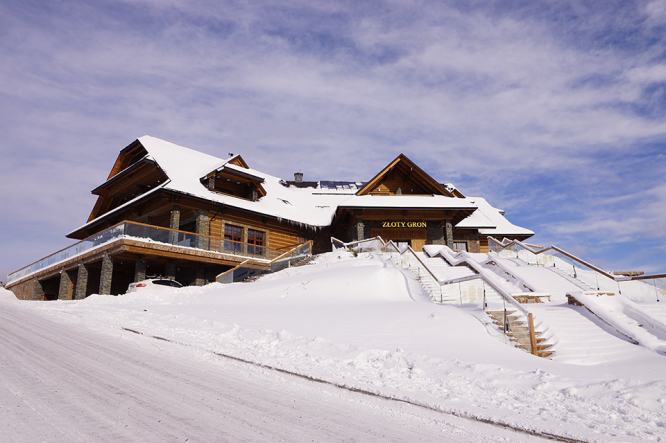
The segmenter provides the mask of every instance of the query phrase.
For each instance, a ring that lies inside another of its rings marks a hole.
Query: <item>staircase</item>
[[[517,347],[531,353],[531,345],[529,327],[524,319],[524,315],[515,311],[506,311],[506,318],[504,310],[487,310],[486,312],[490,317],[500,332],[504,332]],[[545,343],[547,339],[541,336],[542,332],[535,331],[537,346],[537,356],[544,358],[550,357],[555,351],[551,349],[552,345]]]

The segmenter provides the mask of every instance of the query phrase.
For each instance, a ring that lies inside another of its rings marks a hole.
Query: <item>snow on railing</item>
[[[660,301],[666,297],[666,274],[641,275],[637,276],[617,276],[603,270],[555,246],[538,249],[516,240],[505,239],[501,242],[489,236],[489,249],[503,258],[516,258],[528,264],[546,267],[553,267],[565,273],[590,287],[599,291],[616,291],[634,301]]]

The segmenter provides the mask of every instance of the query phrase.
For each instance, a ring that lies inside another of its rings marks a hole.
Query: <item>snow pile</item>
[[[0,287],[0,300],[6,301],[17,300],[15,296],[12,292],[8,290],[3,287]]]
[[[287,269],[251,283],[182,288],[168,292],[144,292],[115,297],[95,295],[81,301],[24,304],[61,320],[81,323],[128,340],[150,340],[145,335],[165,338],[205,351],[200,358],[214,362],[220,359],[214,353],[227,355],[394,398],[398,398],[451,413],[489,420],[517,427],[591,441],[661,441],[666,421],[666,379],[664,358],[638,345],[627,357],[608,364],[578,366],[537,358],[493,338],[479,320],[454,306],[432,304],[411,275],[400,271],[373,254],[363,253],[356,257],[343,250],[319,256],[308,266]],[[142,332],[144,336],[133,334],[122,328]]]

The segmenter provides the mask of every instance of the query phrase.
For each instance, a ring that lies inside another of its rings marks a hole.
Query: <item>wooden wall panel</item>
[[[224,228],[224,224],[230,224],[244,228],[244,237],[243,241],[247,242],[247,229],[254,229],[266,233],[266,247],[273,249],[277,249],[299,243],[299,238],[298,234],[299,228],[286,222],[279,222],[276,220],[268,219],[248,214],[246,215],[232,210],[219,214],[211,221],[211,237],[223,238]],[[208,216],[211,218],[216,214],[211,211]]]

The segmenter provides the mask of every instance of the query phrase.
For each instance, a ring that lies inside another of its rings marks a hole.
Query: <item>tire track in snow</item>
[[[309,381],[324,384],[349,391],[383,399],[407,404],[436,412],[445,414],[510,430],[524,434],[567,443],[586,443],[585,441],[563,436],[530,429],[522,428],[512,425],[476,416],[473,414],[459,412],[452,409],[446,410],[412,400],[408,400],[385,395],[351,386],[345,385],[299,373],[264,364],[209,350],[193,345],[158,336],[151,335],[132,329],[123,327],[122,329],[129,332],[158,340],[164,341],[182,346],[190,347],[224,358],[258,367],[305,379]]]

